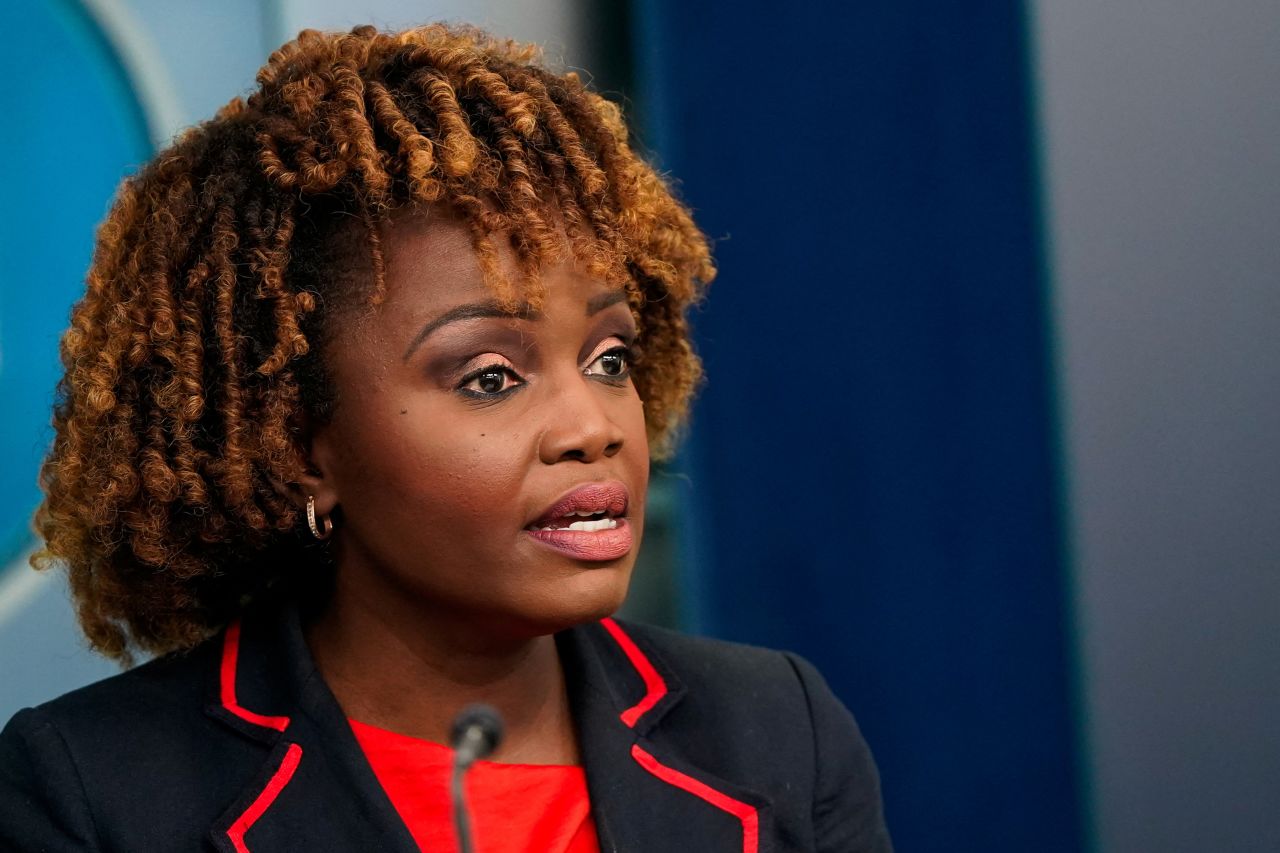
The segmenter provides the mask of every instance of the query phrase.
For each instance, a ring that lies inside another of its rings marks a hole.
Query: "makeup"
[[[629,500],[627,489],[621,482],[612,481],[600,483],[589,483],[575,488],[558,499],[524,530],[538,542],[575,559],[594,561],[609,561],[625,556],[632,548],[632,530],[625,517]]]

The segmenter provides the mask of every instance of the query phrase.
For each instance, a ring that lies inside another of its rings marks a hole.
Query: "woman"
[[[0,842],[17,850],[456,850],[446,785],[450,722],[462,706],[481,700],[500,710],[507,735],[467,782],[479,850],[888,851],[874,765],[852,719],[810,665],[794,656],[680,636],[608,618],[622,603],[642,533],[650,444],[665,449],[699,375],[683,313],[714,273],[705,239],[656,174],[630,151],[619,111],[576,80],[543,69],[530,48],[439,25],[399,34],[306,32],[272,56],[254,93],[185,135],[125,184],[100,234],[87,289],[63,342],[64,377],[37,525],[47,545],[39,560],[66,564],[81,624],[93,647],[128,664],[139,651],[158,659],[15,717],[0,736]]]

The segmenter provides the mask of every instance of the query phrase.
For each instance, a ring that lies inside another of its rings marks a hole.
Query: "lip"
[[[578,512],[604,512],[608,517],[619,518],[626,515],[629,502],[629,494],[625,485],[618,481],[606,481],[595,483],[589,483],[576,487],[563,495],[535,519],[528,524],[526,528],[534,526]]]
[[[586,561],[608,561],[621,558],[631,551],[633,543],[632,528],[625,517],[629,503],[629,494],[625,485],[617,481],[583,484],[564,494],[525,528],[525,532],[538,543],[571,558]],[[594,531],[559,529],[533,529],[541,524],[578,512],[603,513],[616,522],[616,528]]]
[[[581,531],[564,529],[548,530],[524,530],[527,534],[540,544],[575,559],[587,561],[609,561],[619,559],[631,551],[633,539],[632,530],[626,519],[619,517],[615,528],[597,531]]]

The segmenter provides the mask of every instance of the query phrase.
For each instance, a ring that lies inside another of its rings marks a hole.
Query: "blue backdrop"
[[[716,239],[721,274],[695,324],[709,379],[696,410],[686,461],[689,472],[689,626],[708,633],[797,650],[814,660],[858,717],[880,763],[891,830],[901,851],[1076,851],[1085,846],[1049,346],[1023,8],[1021,3],[744,4],[738,0],[643,0],[635,6],[636,53],[647,144],[679,179],[701,225]]]
[[[81,4],[75,0],[53,0],[39,4],[0,4],[0,31],[18,34],[0,54],[0,79],[22,82],[0,88],[0,115],[6,116],[7,131],[0,140],[0,177],[5,203],[0,215],[0,458],[0,568],[34,542],[29,520],[39,501],[38,469],[52,436],[50,422],[55,383],[61,375],[57,347],[73,302],[83,293],[96,225],[105,215],[117,183],[151,154],[145,117],[119,58]]]

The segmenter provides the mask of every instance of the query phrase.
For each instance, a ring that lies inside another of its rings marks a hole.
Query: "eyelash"
[[[504,397],[525,384],[523,378],[507,365],[495,363],[480,368],[470,373],[461,380],[457,391],[467,397],[481,401],[492,401]],[[496,374],[513,379],[517,382],[496,392],[491,392],[465,387],[483,377]]]
[[[590,363],[594,364],[609,356],[620,356],[624,359],[621,371],[617,374],[586,374],[598,376],[606,381],[620,384],[626,381],[630,375],[635,352],[634,347],[624,344],[609,348]]]
[[[457,388],[458,392],[470,398],[481,401],[496,401],[517,390],[525,384],[525,380],[513,369],[505,364],[495,363],[476,369],[461,379]],[[622,356],[624,364],[619,374],[589,373],[584,369],[583,374],[596,377],[611,384],[624,384],[630,377],[632,365],[635,355],[635,347],[623,344],[611,348],[602,353],[587,366],[589,367],[609,356]],[[496,374],[515,380],[516,384],[512,384],[497,391],[490,392],[466,387],[480,378]]]

